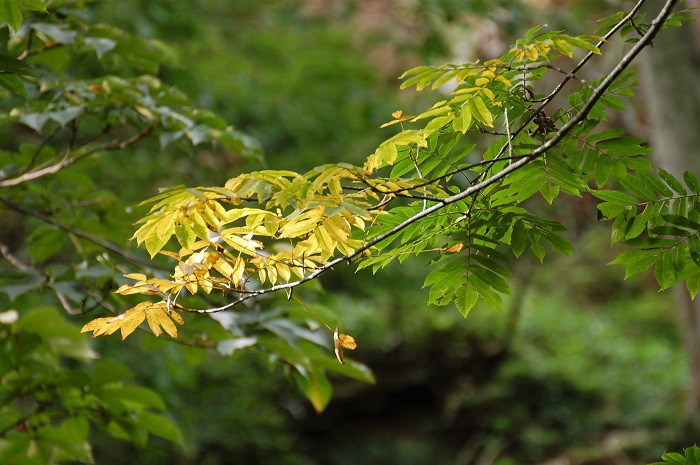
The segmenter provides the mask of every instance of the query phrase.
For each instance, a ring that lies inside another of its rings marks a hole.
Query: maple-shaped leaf
[[[184,321],[180,315],[172,310],[168,311],[165,302],[154,303],[150,302],[141,302],[134,307],[119,315],[113,317],[97,318],[84,325],[80,332],[93,331],[93,337],[112,334],[118,330],[121,330],[122,340],[126,339],[146,318],[149,325],[154,334],[158,337],[162,332],[161,327],[172,337],[177,338],[177,327],[172,323],[171,319],[184,326]]]
[[[352,336],[340,333],[338,328],[336,327],[334,331],[333,339],[334,343],[334,348],[336,356],[338,360],[341,364],[345,364],[343,357],[343,347],[352,350],[354,350],[357,346],[356,342]]]

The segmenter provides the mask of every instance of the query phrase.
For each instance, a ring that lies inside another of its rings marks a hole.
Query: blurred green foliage
[[[667,295],[656,293],[645,275],[623,283],[621,269],[604,267],[611,259],[606,233],[588,224],[576,237],[577,261],[556,257],[539,266],[529,260],[514,265],[516,293],[501,314],[478,307],[466,321],[453,309],[426,306],[427,294],[420,290],[427,264],[413,259],[376,276],[342,267],[323,279],[323,290],[310,290],[304,299],[320,314],[336,314],[357,335],[360,348],[353,356],[372,367],[378,380],[374,386],[343,378],[334,379],[334,399],[325,413],[318,417],[278,370],[270,370],[265,355],[237,354],[227,358],[204,349],[155,340],[147,333],[124,344],[116,340],[97,341],[88,348],[73,319],[46,306],[57,304],[51,292],[0,298],[2,309],[19,308],[23,316],[13,325],[0,324],[1,344],[29,344],[24,354],[34,360],[27,377],[44,387],[47,398],[66,411],[74,407],[56,401],[80,391],[104,367],[153,390],[142,411],[159,411],[159,397],[182,434],[183,447],[154,437],[144,446],[148,428],[135,421],[89,433],[95,457],[100,464],[216,464],[485,463],[536,463],[567,453],[577,461],[603,463],[615,454],[638,461],[657,456],[680,431],[677,419],[687,374],[673,310]],[[310,15],[300,2],[204,1],[200,2],[132,1],[95,4],[95,18],[134,33],[167,41],[167,64],[158,69],[158,77],[185,90],[196,101],[261,141],[269,167],[304,170],[328,161],[360,161],[378,145],[383,133],[376,129],[394,109],[413,105],[412,97],[396,95],[397,83],[375,71],[378,63],[369,59],[372,49],[388,39],[376,34],[362,42],[350,25],[354,9]],[[156,187],[181,183],[215,185],[258,162],[205,150],[192,153],[176,145],[164,153],[156,140],[99,160],[90,160],[36,188],[51,195],[46,204],[54,204],[56,198],[83,199],[86,192],[101,201],[92,209],[60,208],[54,214],[108,240],[121,241],[132,234],[135,203],[153,194]],[[82,269],[59,268],[75,255],[68,251],[75,238],[3,209],[9,225],[0,235],[9,246],[28,239],[27,261],[51,264],[52,284],[79,297],[85,288],[101,287],[108,294],[123,267],[115,265],[114,275],[104,275],[87,262]],[[528,20],[526,8],[517,2],[444,2],[421,2],[416,13],[432,12],[431,21],[398,56],[407,66],[416,56],[435,57],[451,53],[438,31],[457,25],[465,10],[492,18],[498,8],[510,11],[512,32]],[[72,459],[85,461],[86,424],[68,419],[48,432]],[[96,58],[85,56],[63,62],[78,77],[92,78],[102,71]],[[0,403],[2,423],[9,424],[33,406],[44,406],[47,399],[29,399],[22,405]],[[611,454],[602,444],[612,437],[627,439]],[[35,312],[51,313],[45,325],[31,326]],[[102,355],[102,366],[88,361],[93,349]],[[106,406],[118,410],[120,404],[135,399],[115,399]],[[121,72],[124,63],[116,62],[106,68]],[[112,439],[132,436],[137,445]],[[0,370],[7,370],[8,357],[0,358]],[[12,464],[12,450],[0,456]],[[100,247],[82,244],[96,254]]]

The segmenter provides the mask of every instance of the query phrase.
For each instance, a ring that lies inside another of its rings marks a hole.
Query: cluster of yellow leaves
[[[411,149],[427,148],[429,138],[447,126],[464,134],[477,122],[487,127],[493,127],[494,117],[489,107],[493,106],[498,107],[502,106],[496,93],[506,92],[513,85],[509,79],[504,76],[505,69],[499,67],[505,64],[500,60],[492,60],[482,64],[476,63],[461,66],[447,65],[435,68],[424,66],[407,71],[401,78],[414,75],[402,84],[402,89],[415,84],[418,91],[432,83],[433,89],[453,80],[459,85],[452,93],[455,97],[437,102],[428,110],[416,116],[408,116],[399,111],[392,113],[394,119],[382,125],[381,128],[407,121],[414,122],[430,119],[424,128],[419,130],[405,129],[383,142],[367,160],[363,168],[370,173],[385,166],[390,166],[406,156]]]
[[[353,237],[354,231],[362,231],[381,211],[369,208],[391,193],[409,192],[417,180],[393,181],[366,178],[367,173],[360,168],[344,164],[318,167],[303,175],[287,171],[262,171],[243,175],[229,180],[223,188],[170,188],[149,201],[153,203],[150,213],[139,222],[140,226],[132,237],[153,256],[159,253],[175,259],[177,263],[169,279],[148,277],[138,273],[124,275],[136,283],[122,285],[116,292],[122,295],[142,294],[163,296],[160,303],[141,302],[120,316],[96,319],[84,326],[83,331],[93,331],[93,336],[108,335],[120,330],[124,339],[145,319],[157,336],[162,328],[171,336],[178,337],[174,322],[183,323],[172,302],[184,288],[190,293],[243,290],[251,278],[256,278],[260,285],[272,285],[305,277],[337,253],[348,254],[362,245],[361,235]],[[341,182],[357,186],[349,191]],[[173,238],[178,242],[175,248],[168,246]]]
[[[209,294],[213,289],[242,290],[253,275],[262,285],[273,285],[308,275],[336,254],[348,254],[362,245],[362,235],[354,235],[354,231],[364,231],[368,222],[372,222],[381,211],[371,209],[382,197],[408,193],[422,182],[418,179],[390,180],[371,178],[366,170],[346,164],[320,166],[302,175],[288,171],[263,171],[245,174],[229,180],[223,188],[171,188],[150,201],[155,203],[132,238],[143,244],[152,256],[159,253],[175,258],[178,263],[170,280],[142,280],[127,287],[129,293],[178,293],[183,287],[193,294],[200,289]],[[180,248],[165,248],[174,235]],[[429,188],[435,196],[444,193],[438,188]],[[427,191],[421,186],[421,194]]]
[[[513,54],[513,62],[517,63],[526,61],[533,62],[551,59],[550,52],[554,50],[569,58],[573,57],[574,48],[590,51],[596,54],[601,54],[599,48],[590,42],[601,41],[600,37],[588,35],[574,37],[561,33],[551,33],[546,35],[542,38],[532,43],[520,43],[508,52]]]
[[[571,58],[575,48],[600,54],[600,50],[590,42],[602,40],[595,36],[569,36],[560,32],[548,32],[517,44],[502,58],[481,63],[477,62],[458,65],[446,64],[438,67],[420,66],[406,71],[401,77],[404,81],[401,86],[402,90],[415,85],[418,91],[430,86],[433,90],[450,82],[457,86],[451,99],[438,102],[430,109],[416,116],[403,115],[401,111],[392,113],[393,119],[380,127],[429,119],[423,129],[405,129],[383,142],[367,160],[363,168],[372,173],[380,168],[393,165],[398,161],[407,157],[411,150],[427,147],[429,138],[447,127],[464,134],[476,123],[486,127],[492,127],[496,118],[493,111],[502,105],[500,94],[506,96],[513,85],[512,79],[522,79],[522,75],[512,73],[516,64],[527,62],[539,62],[549,60],[552,50]],[[534,28],[530,35],[535,35],[540,28]]]
[[[155,303],[149,302],[141,302],[124,313],[113,317],[99,318],[95,319],[83,326],[81,332],[93,331],[93,337],[104,335],[110,335],[120,329],[123,341],[128,336],[145,320],[146,320],[152,332],[158,337],[164,331],[172,337],[177,339],[178,335],[177,328],[173,321],[184,326],[184,321],[181,315],[174,310],[167,308],[167,302],[161,302]]]
[[[122,286],[117,292],[121,294],[161,295],[164,300],[155,304],[142,302],[118,317],[96,319],[83,328],[96,336],[121,330],[124,338],[146,319],[155,334],[161,334],[161,327],[174,338],[178,334],[173,321],[182,321],[171,305],[171,298],[186,289],[189,293],[244,290],[253,277],[263,286],[271,286],[297,278],[302,279],[337,254],[347,255],[363,245],[365,225],[376,222],[376,215],[384,214],[382,201],[417,190],[420,195],[445,196],[446,192],[436,185],[426,185],[422,177],[390,179],[372,177],[379,168],[413,160],[419,150],[427,150],[435,136],[447,131],[466,133],[472,126],[493,127],[503,100],[507,98],[519,74],[513,70],[512,63],[525,60],[534,61],[547,59],[552,49],[571,57],[574,47],[597,52],[591,37],[570,37],[560,33],[546,33],[519,43],[504,58],[480,63],[415,68],[404,73],[402,89],[414,85],[419,90],[430,86],[434,89],[453,80],[457,85],[450,98],[439,102],[416,116],[393,112],[393,120],[381,126],[428,121],[422,129],[405,129],[382,143],[361,168],[345,164],[323,165],[301,175],[292,171],[268,170],[244,174],[231,179],[222,187],[194,188],[177,187],[165,190],[147,202],[153,205],[132,238],[145,247],[152,257],[160,253],[178,261],[169,279],[151,278],[138,274],[126,275],[137,283]]]

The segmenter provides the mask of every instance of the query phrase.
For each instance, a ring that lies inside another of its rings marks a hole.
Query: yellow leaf
[[[169,314],[170,317],[174,320],[181,325],[185,326],[185,322],[183,318],[180,314],[175,311],[171,310]]]
[[[230,278],[233,285],[237,287],[240,283],[243,277],[245,270],[245,262],[241,256],[237,257],[233,267],[233,271]]]
[[[326,261],[326,259],[332,255],[335,249],[335,244],[333,240],[323,224],[315,229],[314,234],[319,247],[322,252],[322,261]]]
[[[93,337],[104,335],[110,335],[121,329],[122,340],[129,336],[139,325],[145,318],[145,310],[153,304],[150,302],[142,302],[122,314],[114,317],[103,318],[99,318],[92,321],[83,326],[81,332],[93,331]]]
[[[326,229],[328,233],[338,241],[342,243],[347,242],[350,232],[350,227],[345,218],[341,215],[334,215],[334,216],[326,218],[323,220],[322,224]]]
[[[401,116],[402,111],[399,111],[392,113],[392,117],[397,118],[391,121],[385,123],[380,126],[380,128],[384,128],[398,123],[400,123],[411,119],[415,117],[411,115],[407,115]],[[395,116],[398,114],[400,116]]]
[[[123,295],[141,294],[148,295],[154,295],[159,293],[159,291],[149,284],[143,282],[133,285],[125,284],[115,291],[115,293]]]
[[[289,282],[289,281],[291,277],[291,271],[289,267],[284,263],[277,261],[276,264],[277,270],[279,275],[285,282]]]
[[[348,349],[353,350],[358,346],[352,336],[340,333],[337,326],[334,331],[333,337],[334,345],[334,350],[337,358],[341,364],[345,364],[343,357],[343,347]]]
[[[233,233],[229,233],[229,229],[222,231],[221,236],[225,242],[236,250],[247,255],[253,256],[257,256],[257,253],[254,251],[258,248],[262,248],[262,244],[258,241],[252,240],[248,240],[238,235]]]
[[[289,238],[298,237],[306,234],[315,229],[318,223],[324,216],[324,207],[318,207],[305,212],[295,218],[294,220],[290,221],[281,228],[279,236],[281,238]]]
[[[138,281],[144,281],[147,279],[146,275],[139,273],[130,273],[123,276],[127,278]]]
[[[175,315],[180,318],[173,318],[180,323],[184,324],[180,315],[172,311],[169,314],[166,310],[166,304],[162,302],[146,309],[145,311],[148,324],[155,336],[159,336],[162,333],[161,326],[167,334],[174,338],[178,338],[178,333],[177,328],[172,321],[171,318]]]
[[[141,304],[140,304],[135,307],[129,310],[123,314],[123,320],[121,323],[120,328],[123,341],[144,321],[145,317],[145,308],[138,308]],[[150,302],[141,302],[144,304],[150,305]]]

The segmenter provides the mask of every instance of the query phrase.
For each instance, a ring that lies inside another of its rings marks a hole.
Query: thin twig
[[[22,206],[8,200],[0,196],[0,203],[11,209],[26,215],[34,217],[57,228],[87,240],[105,249],[109,250],[122,257],[133,264],[146,267],[154,267],[153,263],[144,260],[129,253],[117,246],[109,242],[100,239],[88,233],[84,232],[55,220],[50,216],[44,213],[28,209]]]
[[[147,126],[139,132],[128,138],[123,140],[116,140],[97,146],[77,155],[69,157],[71,149],[67,150],[63,158],[60,162],[38,169],[33,170],[15,178],[0,181],[0,187],[11,187],[49,175],[54,174],[71,165],[97,152],[103,151],[122,150],[127,148],[149,135],[153,130],[153,126]]]

